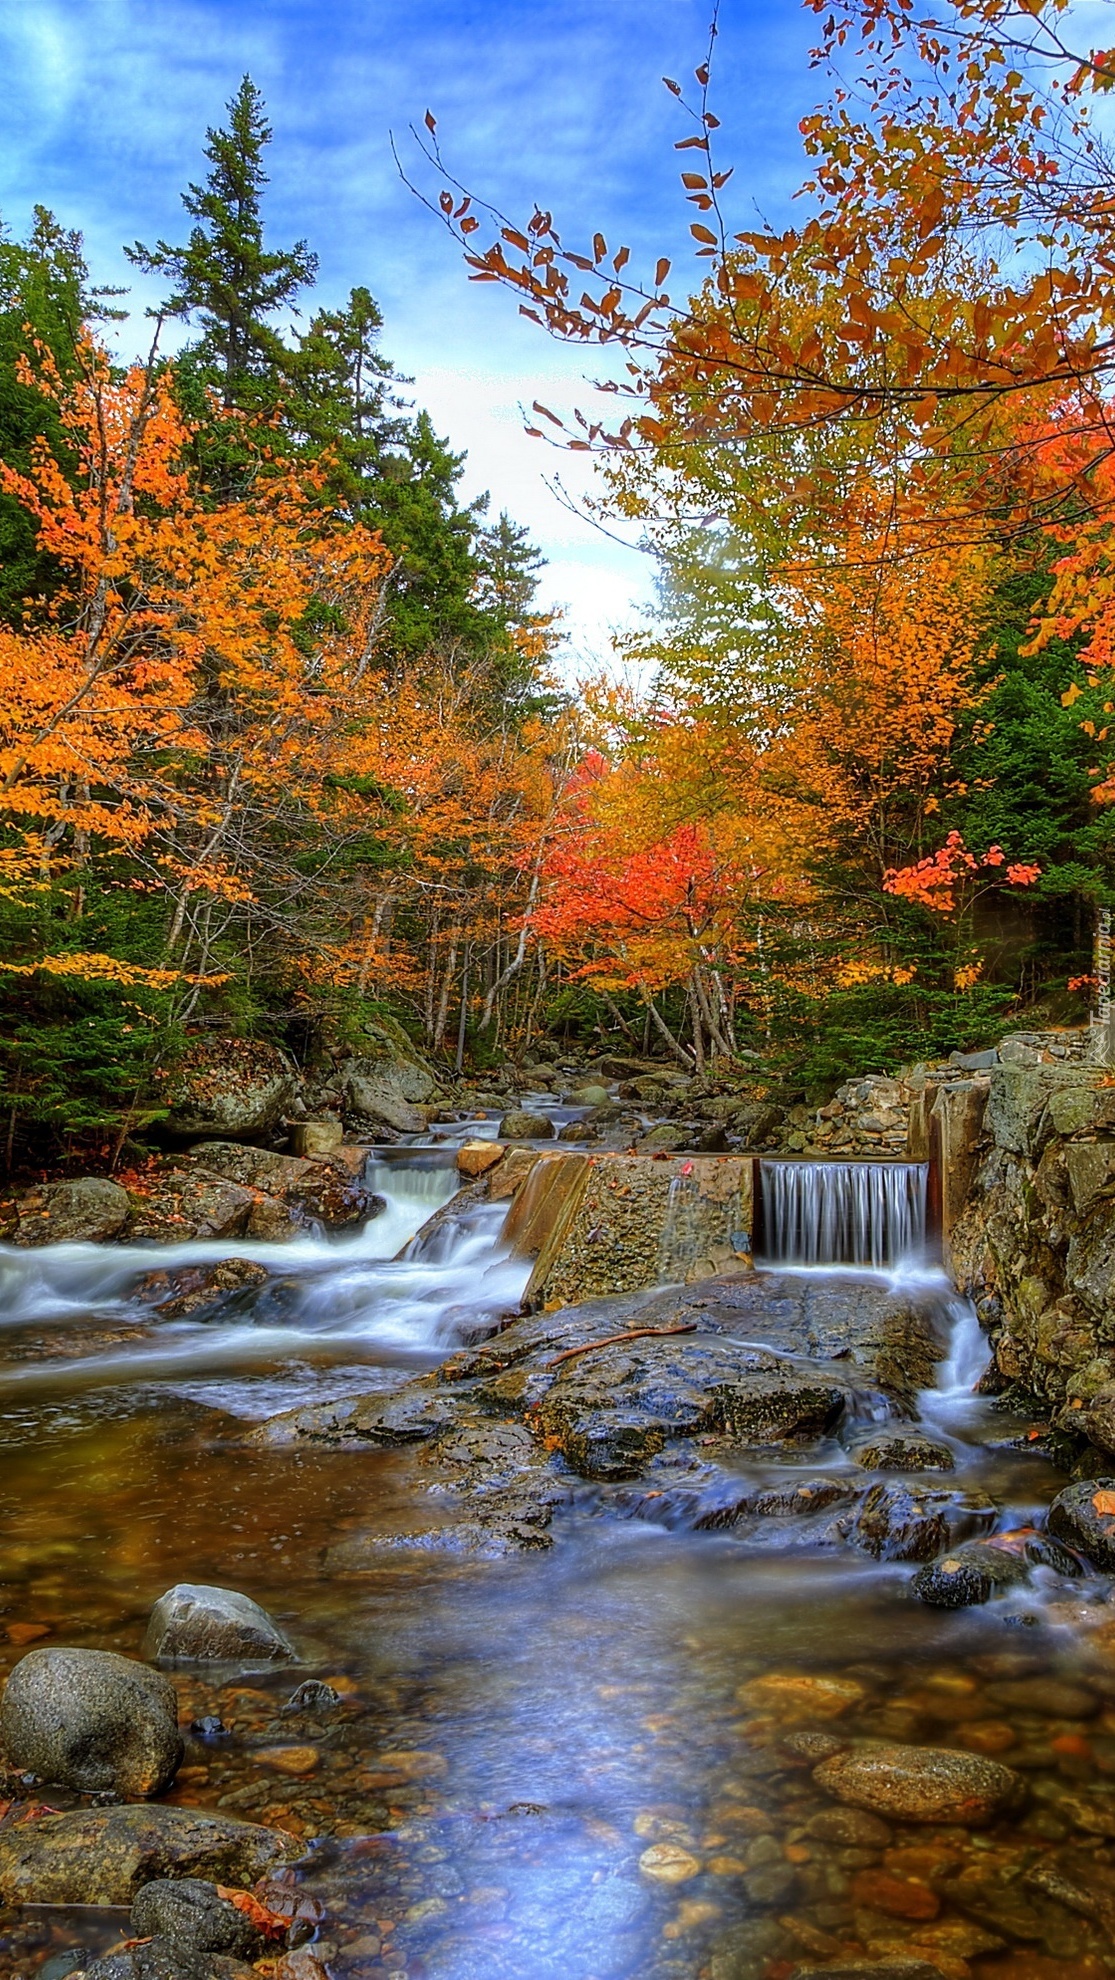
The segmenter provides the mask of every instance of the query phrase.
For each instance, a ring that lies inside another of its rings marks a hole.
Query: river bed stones
[[[982,1826],[1001,1813],[1020,1804],[1024,1791],[1022,1778],[1006,1765],[986,1757],[947,1749],[867,1741],[855,1743],[815,1767],[813,1778],[824,1791],[844,1803],[899,1821]]]
[[[811,1962],[794,1968],[789,1980],[941,1980],[942,1968],[925,1960],[898,1958],[894,1959],[854,1959],[818,1964]]]
[[[296,1656],[294,1645],[270,1615],[250,1598],[237,1591],[206,1585],[184,1583],[175,1585],[160,1598],[152,1612],[144,1643],[144,1654],[153,1661],[170,1666],[184,1662],[229,1662],[268,1663],[288,1661]]]
[[[51,1647],[30,1651],[13,1669],[0,1702],[0,1737],[10,1766],[42,1780],[87,1793],[111,1792],[135,1798],[160,1795],[173,1779],[182,1758],[175,1688],[163,1674],[111,1652]]]
[[[197,1877],[227,1886],[245,1886],[301,1854],[301,1845],[283,1832],[205,1810],[148,1806],[120,1806],[41,1815],[13,1810],[13,1821],[0,1829],[0,1899],[9,1904],[131,1905],[140,1887],[156,1878]]]

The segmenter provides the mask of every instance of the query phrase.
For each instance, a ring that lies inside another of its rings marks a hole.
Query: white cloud
[[[36,200],[54,207],[65,224],[83,228],[94,279],[131,284],[135,315],[120,337],[122,350],[143,340],[142,309],[157,293],[127,266],[120,243],[181,235],[180,190],[201,175],[204,134],[247,69],[263,89],[275,128],[268,213],[276,242],[306,236],[321,255],[320,298],[334,303],[355,283],[368,283],[385,308],[385,346],[453,445],[469,449],[468,493],[484,490],[528,527],[549,561],[547,600],[566,605],[576,647],[606,659],[612,624],[626,622],[650,594],[649,564],[565,513],[544,483],[555,467],[577,492],[589,484],[584,461],[556,455],[524,437],[518,404],[540,398],[562,412],[592,399],[583,377],[594,357],[557,347],[518,317],[510,297],[468,284],[455,246],[399,180],[388,142],[392,129],[416,164],[406,127],[434,109],[451,163],[480,190],[519,214],[536,196],[553,206],[571,233],[598,224],[645,256],[684,247],[688,214],[676,192],[678,112],[660,85],[662,72],[685,76],[704,51],[708,0],[483,0],[424,0],[263,0],[0,0],[0,59],[4,62],[7,120],[0,138],[0,211],[17,231]],[[752,219],[751,194],[776,207],[796,175],[793,88],[813,94],[802,57],[810,31],[801,11],[782,0],[739,0],[724,13],[719,51],[722,104],[741,166],[741,216]]]

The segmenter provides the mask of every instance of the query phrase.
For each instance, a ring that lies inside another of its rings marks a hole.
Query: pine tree
[[[252,408],[272,395],[286,364],[287,349],[270,320],[316,278],[317,258],[301,239],[288,249],[266,249],[260,199],[268,181],[261,158],[272,137],[261,95],[247,74],[228,106],[228,128],[208,131],[205,153],[211,168],[203,185],[192,184],[181,199],[195,223],[185,246],[176,247],[160,240],[152,250],[139,243],[126,252],[136,266],[169,274],[175,287],[164,305],[165,313],[199,322],[202,334],[194,354],[211,380],[219,385],[225,407]]]

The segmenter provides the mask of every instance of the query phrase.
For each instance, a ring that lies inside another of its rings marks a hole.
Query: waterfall
[[[812,1266],[839,1264],[881,1268],[922,1252],[925,1244],[928,1167],[926,1163],[784,1160],[761,1158],[760,1167],[764,1262]]]

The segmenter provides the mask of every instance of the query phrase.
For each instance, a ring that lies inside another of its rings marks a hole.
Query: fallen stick
[[[553,1367],[571,1358],[615,1344],[620,1344],[643,1337],[683,1335],[697,1331],[697,1322],[665,1327],[644,1327],[569,1348],[556,1355],[548,1365]]]

